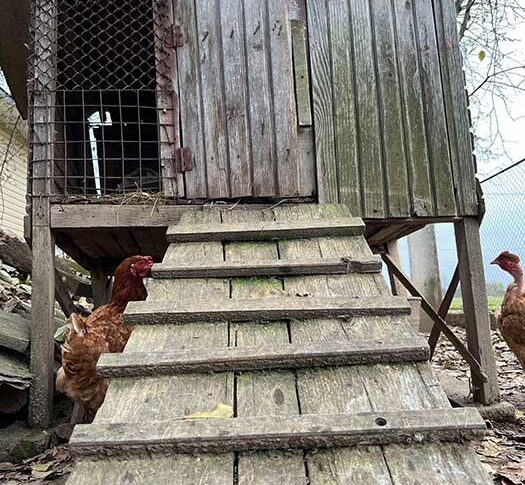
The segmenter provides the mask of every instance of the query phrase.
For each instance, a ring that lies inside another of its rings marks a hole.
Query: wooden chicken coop
[[[498,400],[496,369],[491,343],[479,235],[481,200],[477,187],[461,55],[456,30],[454,4],[449,0],[88,0],[32,0],[29,75],[29,117],[31,129],[30,197],[30,230],[34,259],[32,423],[45,426],[49,421],[53,386],[52,347],[52,312],[54,300],[53,252],[55,244],[92,272],[96,297],[102,302],[108,276],[124,257],[139,253],[162,259],[168,245],[165,235],[167,226],[178,221],[183,213],[211,206],[222,208],[245,205],[258,209],[286,204],[341,203],[366,222],[366,239],[374,251],[383,255],[392,272],[402,279],[386,252],[387,244],[430,223],[453,222],[456,228],[459,267],[449,297],[460,278],[468,329],[467,347],[462,350],[471,365],[476,399],[487,404]],[[446,300],[434,319],[441,325],[448,308]]]

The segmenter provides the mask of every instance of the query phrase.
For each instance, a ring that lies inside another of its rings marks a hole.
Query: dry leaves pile
[[[504,485],[512,485],[525,484],[525,374],[518,362],[497,331],[493,331],[492,338],[497,360],[499,383],[501,391],[502,399],[514,405],[517,410],[517,420],[513,423],[492,422],[486,438],[475,447],[480,458],[493,475],[495,484]],[[468,381],[467,366],[453,347],[446,339],[441,339],[433,361],[434,367],[444,370],[452,376],[462,380]],[[466,342],[466,337],[464,329],[454,328],[455,332]]]
[[[19,464],[7,463],[0,463],[0,483],[4,485],[20,485],[18,484],[45,485],[52,484],[56,485],[65,483],[71,467],[71,459],[67,451],[66,446],[60,446],[49,449],[42,453]]]

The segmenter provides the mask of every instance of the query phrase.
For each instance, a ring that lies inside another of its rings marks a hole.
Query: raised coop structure
[[[208,207],[262,209],[285,204],[340,203],[366,222],[366,238],[375,253],[381,253],[391,272],[418,295],[387,253],[389,243],[430,223],[453,222],[456,228],[459,265],[451,287],[439,312],[423,302],[423,307],[437,322],[430,341],[434,346],[442,329],[470,362],[476,399],[487,404],[498,400],[498,388],[490,332],[479,237],[482,202],[477,186],[454,5],[450,0],[223,0],[219,2],[204,0],[33,0],[31,8],[31,56],[29,64],[29,116],[31,129],[30,214],[28,237],[32,242],[34,259],[32,423],[45,426],[49,421],[53,391],[52,322],[54,295],[53,251],[55,243],[92,272],[95,298],[102,303],[110,272],[126,255],[151,254],[160,262],[167,248],[166,228],[180,220],[182,214]],[[460,279],[468,329],[467,349],[458,341],[443,320]]]

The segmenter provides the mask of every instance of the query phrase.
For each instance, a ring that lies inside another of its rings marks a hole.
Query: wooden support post
[[[463,304],[466,324],[468,349],[480,363],[484,373],[488,377],[487,382],[483,382],[473,374],[472,381],[474,388],[474,400],[488,405],[499,400],[499,392],[496,363],[491,340],[491,333],[486,291],[479,231],[479,221],[474,218],[465,218],[455,224],[455,228]]]
[[[409,294],[405,287],[404,287],[394,275],[392,271],[388,267],[388,271],[391,288],[393,295],[408,296]],[[398,241],[397,239],[387,243],[387,252],[396,265],[400,268],[402,268],[402,264],[398,245]]]
[[[54,138],[56,71],[56,36],[57,0],[34,0],[33,5],[35,15],[34,36],[38,40],[34,45],[34,78],[30,81],[33,92],[31,119],[32,160],[30,160],[30,169],[32,189],[32,315],[31,338],[31,369],[33,376],[30,393],[29,422],[31,426],[45,428],[51,423],[54,386],[54,342],[55,260],[54,255],[55,247],[50,218],[50,205],[52,165],[54,161]]]
[[[427,301],[431,304],[433,308],[438,308],[442,298],[442,294],[435,231],[434,225],[430,224],[407,236],[410,256],[410,270],[411,280],[418,289],[420,289]],[[431,331],[433,324],[433,320],[426,314],[422,312],[420,321],[419,330],[426,333]]]
[[[47,198],[33,198],[32,259],[32,299],[31,312],[32,316],[31,335],[31,370],[33,377],[30,393],[29,424],[34,427],[47,428],[51,422],[54,387],[54,338],[55,327],[54,312],[55,290],[54,251],[54,238],[49,225],[49,202]]]
[[[112,286],[112,282],[109,271],[103,268],[95,266],[91,268],[91,278],[94,306],[96,308],[106,304],[110,301]]]

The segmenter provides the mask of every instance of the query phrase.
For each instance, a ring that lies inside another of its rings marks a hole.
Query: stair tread
[[[221,419],[189,419],[135,423],[89,424],[76,426],[69,445],[73,454],[87,456],[102,452],[104,456],[141,454],[148,451],[182,453],[208,452],[249,451],[272,449],[311,449],[346,446],[437,441],[459,441],[480,438],[486,429],[483,420],[476,408],[459,408],[455,409],[429,409],[422,411],[412,411],[376,413],[273,416]]]
[[[125,320],[128,324],[151,324],[184,323],[203,321],[262,321],[319,318],[344,318],[361,315],[405,315],[411,313],[411,306],[406,298],[397,296],[369,297],[331,297],[285,297],[234,299],[211,299],[184,301],[159,301],[131,302],[128,306],[124,316]]]
[[[223,223],[179,224],[170,226],[166,234],[169,242],[199,242],[222,241],[253,241],[262,240],[306,238],[325,236],[348,236],[363,235],[365,228],[364,222],[360,218],[348,217],[343,218],[300,221],[259,221]]]
[[[195,372],[216,372],[319,367],[342,365],[425,361],[430,356],[427,341],[420,337],[408,339],[394,339],[387,342],[380,340],[345,341],[341,342],[334,341],[311,344],[291,344],[262,347],[237,347],[193,349],[141,352],[128,352],[124,354],[103,354],[97,365],[98,374],[105,377],[140,376],[188,373]]]
[[[155,264],[152,269],[152,277],[157,278],[195,278],[218,277],[242,277],[265,276],[298,276],[310,275],[360,273],[377,273],[381,271],[382,265],[381,258],[374,256],[366,258],[343,257],[339,258],[323,258],[308,260],[276,260],[245,262],[218,262],[197,264],[185,263],[165,263]]]

